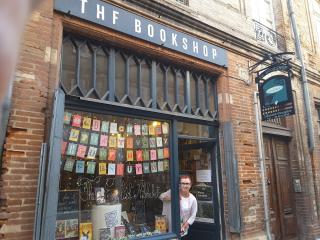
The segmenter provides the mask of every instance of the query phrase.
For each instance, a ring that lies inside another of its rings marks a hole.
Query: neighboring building
[[[192,239],[267,239],[264,199],[268,202],[267,212],[273,239],[315,239],[320,237],[320,124],[320,84],[319,79],[320,1],[295,1],[294,6],[308,83],[314,135],[314,150],[309,151],[307,118],[301,78],[301,61],[292,55],[292,86],[296,115],[262,123],[266,176],[266,195],[263,190],[257,133],[254,97],[257,90],[253,73],[248,72],[250,67],[265,57],[267,53],[295,52],[295,41],[286,1],[276,0],[227,1],[119,0],[47,0],[32,14],[22,41],[20,59],[13,88],[12,105],[2,160],[0,207],[0,236],[4,239],[52,239],[76,239],[87,236],[96,239],[108,235],[118,237],[131,235],[159,237],[160,233],[165,234],[162,239],[173,239],[179,234],[179,174],[189,174],[193,182],[192,191],[198,199],[198,215],[189,232]],[[167,223],[162,215],[162,205],[158,195],[172,188],[172,219]]]

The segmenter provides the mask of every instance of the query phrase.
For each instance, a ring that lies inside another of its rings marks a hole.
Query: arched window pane
[[[102,49],[99,49],[96,53],[96,87],[97,85],[96,89],[100,95],[101,97],[105,95],[108,90],[108,57]]]
[[[145,60],[141,62],[141,76],[142,90],[141,94],[142,100],[146,103],[150,101],[151,99],[151,65]]]
[[[168,92],[168,102],[171,107],[173,107],[175,104],[175,74],[171,68],[167,73]]]
[[[185,75],[180,72],[177,72],[178,89],[178,103],[182,111],[183,107],[184,109],[185,103]]]
[[[92,64],[93,54],[91,50],[89,48],[87,44],[85,44],[81,46],[80,51],[80,83],[81,89],[85,96],[89,91],[89,90],[93,88],[93,78],[92,80],[93,73]]]
[[[162,107],[165,101],[164,97],[165,97],[164,93],[165,89],[165,71],[161,66],[159,63],[157,66],[157,71],[156,75],[157,81],[156,79],[157,85],[157,103]]]
[[[213,80],[212,79],[208,81],[208,91],[209,109],[211,112],[212,114],[215,110],[215,84]]]
[[[72,42],[70,38],[69,38],[64,41],[62,48],[62,54],[63,52],[62,59],[62,77],[61,81],[67,92],[70,91],[73,86],[76,85],[76,48],[74,44]]]
[[[129,94],[132,100],[134,101],[137,99],[138,95],[138,89],[139,85],[138,81],[139,81],[138,71],[139,65],[138,60],[133,57],[132,56],[129,60]]]
[[[125,60],[121,53],[119,51],[116,55],[116,60],[115,58],[116,63],[115,70],[115,78],[116,92],[116,96],[119,102],[121,99],[125,94]]]
[[[197,108],[196,96],[197,92],[197,81],[196,77],[192,74],[190,74],[191,78],[190,76],[190,101],[192,110],[195,111]]]
[[[205,105],[206,101],[206,96],[205,83],[203,78],[201,77],[199,80],[198,84],[199,90],[199,102],[200,108],[202,111],[204,113],[206,109]]]

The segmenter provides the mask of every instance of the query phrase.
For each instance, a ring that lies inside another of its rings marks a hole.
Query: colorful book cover
[[[149,155],[149,150],[144,150],[143,153],[143,157],[144,161],[146,161],[150,160]]]
[[[143,135],[145,136],[148,135],[148,125],[146,124],[142,124],[141,129],[142,136]]]
[[[149,135],[155,135],[155,128],[151,123],[149,126]]]
[[[87,173],[90,174],[95,174],[96,162],[92,161],[88,161],[90,162],[87,162]]]
[[[76,160],[76,173],[84,173],[85,169],[85,161],[78,160],[77,162]]]
[[[72,141],[77,142],[78,140],[79,135],[80,131],[77,129],[71,129],[69,139],[69,141]]]
[[[158,172],[157,167],[157,162],[151,162],[150,164],[151,172],[154,173]]]
[[[68,144],[67,155],[71,156],[75,156],[77,151],[77,147],[78,145],[74,143],[70,143]]]
[[[75,162],[76,161],[70,158],[67,158],[65,162],[64,169],[65,171],[72,172],[73,170],[74,164]]]
[[[134,135],[139,136],[141,135],[141,125],[139,124],[134,124]]]
[[[121,164],[117,164],[116,175],[119,176],[123,176],[124,174],[124,164],[120,163]]]
[[[162,133],[166,135],[169,134],[169,124],[167,123],[163,123],[162,126]]]
[[[158,159],[163,159],[164,157],[163,153],[163,149],[161,148],[159,149],[157,149]]]
[[[106,175],[107,171],[106,172],[107,168],[107,164],[105,163],[99,163],[99,175]]]
[[[65,224],[66,230],[65,237],[68,238],[74,238],[79,236],[78,219],[67,219],[66,221],[65,219]]]
[[[116,228],[114,229],[115,233],[115,238],[117,239],[121,239],[126,237],[126,229],[124,225],[119,225],[114,227]]]
[[[80,143],[83,144],[88,144],[89,140],[89,132],[81,132],[80,137]]]
[[[130,123],[128,123],[126,127],[126,132],[128,135],[132,135],[133,133],[133,125]]]
[[[82,240],[93,240],[93,232],[92,223],[80,223],[79,234],[79,239]]]
[[[117,146],[117,137],[115,136],[110,136],[109,139],[109,147],[112,148],[116,148]]]
[[[108,175],[115,175],[116,173],[116,164],[112,163],[109,163],[108,166]]]
[[[156,143],[157,147],[163,147],[162,141],[162,137],[156,137]]]
[[[124,160],[124,156],[123,149],[118,149],[117,152],[117,159],[120,163],[121,162]]]
[[[90,145],[96,145],[97,147],[99,140],[99,134],[95,133],[91,133],[90,141]]]
[[[57,220],[56,222],[56,226],[55,239],[65,239],[65,220]]]
[[[161,125],[157,125],[155,128],[156,135],[161,135],[162,133]]]
[[[150,148],[155,148],[156,146],[156,138],[152,137],[150,137],[149,140],[149,144]]]
[[[126,168],[126,174],[129,175],[133,175],[134,173],[134,165],[127,165]]]
[[[118,148],[124,148],[125,142],[125,138],[123,137],[118,137],[118,139],[117,144]]]
[[[143,161],[143,151],[141,150],[137,150],[136,153],[136,160],[139,161]]]
[[[64,125],[63,128],[63,139],[64,141],[68,141],[70,134],[71,126],[67,125]]]
[[[170,154],[169,153],[169,148],[164,148],[163,151],[163,157],[165,158],[169,158]]]
[[[134,160],[133,157],[133,150],[127,150],[127,159],[126,157],[127,161],[133,161]]]
[[[108,133],[109,131],[109,121],[102,121],[101,126],[101,132]]]
[[[107,147],[108,141],[108,135],[101,135],[100,138],[100,146],[103,147]]]
[[[150,166],[149,162],[144,162],[143,165],[143,172],[146,174],[150,173]]]
[[[131,149],[133,148],[133,137],[127,137],[126,142],[126,148]]]
[[[137,175],[141,175],[143,172],[142,164],[135,164],[136,174]]]
[[[92,130],[95,131],[100,131],[100,122],[102,121],[95,119],[93,119],[92,124]]]
[[[150,160],[157,160],[157,151],[155,150],[150,150]]]
[[[91,123],[92,119],[88,117],[84,117],[83,120],[82,128],[86,129],[90,129],[91,127]]]
[[[109,161],[115,161],[116,159],[116,152],[118,152],[114,149],[109,149],[108,158]]]
[[[123,125],[119,125],[118,130],[119,133],[124,133],[125,129],[125,126]]]
[[[99,159],[100,161],[104,161],[107,160],[107,149],[105,148],[100,148],[99,151]]]
[[[87,154],[87,158],[90,159],[95,159],[97,152],[97,148],[95,147],[90,146]]]
[[[148,137],[143,137],[142,140],[142,148],[145,148],[143,149],[149,148],[149,141]]]
[[[67,143],[68,144],[66,141],[62,141],[61,148],[61,154],[64,155],[65,155],[67,147]]]
[[[81,125],[81,116],[79,115],[73,115],[72,126],[75,127],[80,127]]]
[[[163,172],[164,170],[164,162],[162,161],[158,161],[158,167],[157,165],[158,169],[158,172]]]
[[[169,145],[169,141],[168,137],[163,137],[163,146],[168,146]]]
[[[137,149],[142,148],[142,139],[140,137],[136,137],[135,140],[135,148]]]
[[[115,122],[111,122],[110,125],[110,132],[111,134],[115,134],[118,133],[117,128],[117,123]]]
[[[167,159],[163,161],[163,167],[164,171],[168,171],[169,169],[169,159],[168,161]]]
[[[64,124],[65,124],[69,125],[71,121],[72,114],[69,112],[64,112]]]
[[[77,157],[79,158],[83,158],[81,159],[85,158],[86,150],[87,150],[87,146],[83,145],[81,145],[79,144],[77,152]]]

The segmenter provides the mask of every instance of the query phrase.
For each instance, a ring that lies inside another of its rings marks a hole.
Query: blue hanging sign
[[[228,66],[226,50],[209,43],[200,39],[176,30],[172,28],[148,19],[137,14],[125,10],[100,0],[55,0],[55,10],[68,14],[109,28],[138,38],[188,55],[225,67]]]

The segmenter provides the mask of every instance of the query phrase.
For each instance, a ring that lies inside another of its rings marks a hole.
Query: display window
[[[54,238],[59,239],[103,240],[110,239],[127,239],[158,235],[165,233],[171,228],[166,216],[162,215],[162,203],[159,199],[159,195],[170,187],[170,122],[121,116],[97,114],[88,112],[65,109],[63,125],[63,140],[61,144],[61,164],[59,190],[59,198],[57,208],[56,233]]]

